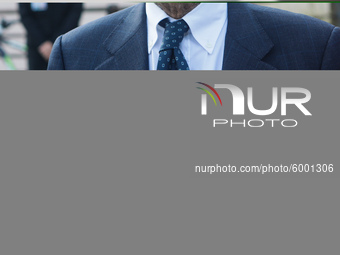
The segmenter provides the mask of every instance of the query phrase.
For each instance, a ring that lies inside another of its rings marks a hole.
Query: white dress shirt
[[[190,12],[183,17],[190,29],[184,37],[180,45],[180,48],[188,64],[190,70],[222,70],[223,56],[224,54],[225,38],[227,31],[227,24],[228,20],[227,13],[227,3],[201,3]],[[176,20],[170,17],[159,7],[154,3],[146,3],[147,26],[148,40],[149,66],[149,70],[157,70],[157,66],[160,46],[162,42],[164,30],[158,23],[165,18],[168,18],[172,22]]]

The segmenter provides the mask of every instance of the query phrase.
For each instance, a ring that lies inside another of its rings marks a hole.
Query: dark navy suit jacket
[[[320,70],[340,70],[340,28],[311,17],[247,3],[228,3],[228,25],[224,53],[223,70]],[[139,4],[122,11],[105,17],[78,28],[58,38],[55,43],[49,65],[50,70],[149,70],[147,43],[147,32],[145,8],[145,4]]]

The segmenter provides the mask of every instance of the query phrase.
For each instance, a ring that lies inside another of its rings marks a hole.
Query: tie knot
[[[182,42],[184,35],[189,29],[189,27],[187,23],[182,19],[174,22],[170,22],[168,19],[164,19],[159,23],[160,25],[161,26],[165,28],[163,41],[162,43],[161,50],[174,49],[178,48],[180,43]]]

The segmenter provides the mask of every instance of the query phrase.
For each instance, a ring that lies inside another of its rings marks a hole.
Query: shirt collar
[[[190,28],[189,33],[191,33],[196,41],[210,54],[213,52],[216,42],[221,31],[227,19],[227,3],[201,3],[189,13],[185,15],[182,19],[184,19]],[[170,18],[163,10],[153,3],[146,3],[147,26],[148,32],[148,49],[149,55],[158,38],[158,31],[164,31],[158,24],[158,23],[165,18],[169,18],[171,22],[175,19]]]

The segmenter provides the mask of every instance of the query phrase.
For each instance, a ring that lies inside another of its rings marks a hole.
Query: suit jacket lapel
[[[276,68],[267,63],[262,60],[274,45],[252,11],[251,4],[241,3],[228,3],[228,24],[223,63],[223,70],[274,70]]]
[[[120,21],[112,32],[106,39],[103,44],[106,49],[112,56],[96,68],[96,70],[149,70],[147,43],[146,11],[145,13],[145,4],[138,4],[132,8],[125,18]]]

